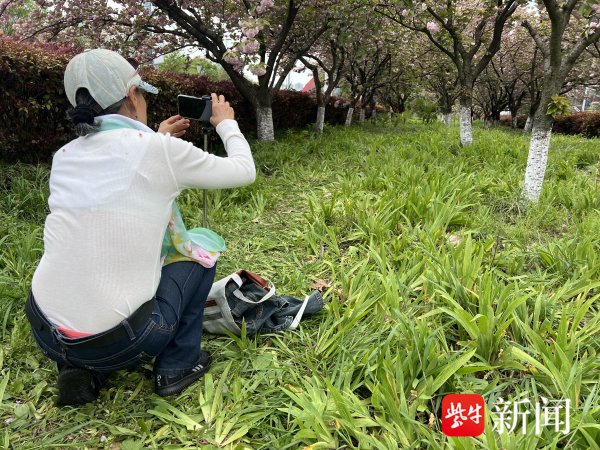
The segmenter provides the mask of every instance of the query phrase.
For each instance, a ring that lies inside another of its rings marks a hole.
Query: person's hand
[[[230,104],[225,99],[223,95],[218,96],[214,93],[211,94],[212,104],[212,115],[210,119],[210,123],[215,127],[222,121],[226,119],[234,119],[234,111]]]
[[[170,135],[176,137],[180,137],[184,135],[187,129],[190,125],[190,120],[186,119],[179,115],[174,115],[176,116],[172,116],[161,123],[157,132],[165,134],[170,133]]]

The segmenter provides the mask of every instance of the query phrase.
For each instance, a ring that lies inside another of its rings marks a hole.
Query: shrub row
[[[0,87],[3,94],[0,98],[0,158],[8,161],[41,162],[49,161],[55,151],[74,137],[73,127],[66,119],[66,112],[70,106],[63,89],[64,68],[73,54],[70,50],[47,45],[26,45],[0,35]],[[225,95],[235,109],[237,119],[243,132],[250,135],[255,133],[255,113],[252,105],[241,96],[230,81],[213,82],[202,76],[176,74],[144,68],[142,76],[161,90],[157,96],[147,95],[148,105],[148,125],[156,130],[161,120],[177,113],[177,94],[185,94],[199,96],[214,92]],[[302,128],[314,122],[316,115],[316,102],[313,95],[290,91],[279,91],[273,104],[274,129]],[[340,124],[344,122],[347,109],[338,99],[332,98],[329,103],[325,120],[331,124]],[[201,143],[201,127],[195,124],[186,139]]]
[[[553,132],[572,135],[580,135],[591,138],[596,137],[600,137],[600,112],[580,112],[556,117],[553,126]],[[526,115],[517,115],[517,128],[524,128],[527,117]],[[511,117],[502,117],[501,124],[507,126],[511,126]]]
[[[524,129],[527,118],[527,115],[518,114],[517,117],[517,128]],[[502,116],[500,120],[501,124],[502,125],[511,127],[512,125],[512,118],[509,116]]]
[[[596,137],[600,137],[600,112],[580,112],[558,117],[554,120],[553,131],[565,134],[576,134],[591,138]]]
[[[72,129],[65,117],[68,102],[64,93],[62,72],[69,59],[70,54],[45,46],[33,47],[22,45],[9,39],[0,39],[0,83],[2,94],[0,98],[0,156],[13,160],[31,161],[48,159],[49,155],[72,137]]]

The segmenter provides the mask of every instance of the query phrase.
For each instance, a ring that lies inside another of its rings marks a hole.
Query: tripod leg
[[[207,229],[207,191],[205,188],[203,191],[203,227]],[[208,133],[205,132],[203,138],[204,136],[204,151],[208,151]]]
[[[207,191],[205,188],[203,191],[203,227],[206,228],[207,228]]]

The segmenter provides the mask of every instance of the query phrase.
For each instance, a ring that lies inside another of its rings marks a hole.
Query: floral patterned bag
[[[176,202],[173,202],[171,216],[168,227],[165,233],[161,251],[161,257],[162,265],[166,265],[177,261],[195,261],[208,268],[213,267],[222,253],[226,250],[225,240],[216,233],[206,228],[194,228],[190,230],[186,229]]]

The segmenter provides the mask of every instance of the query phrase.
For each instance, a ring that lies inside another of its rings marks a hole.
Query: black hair
[[[77,135],[82,136],[99,131],[100,127],[99,123],[95,120],[96,117],[108,114],[117,114],[125,99],[123,99],[104,109],[97,103],[86,88],[79,88],[76,93],[76,106],[67,111],[67,117],[75,126]]]

